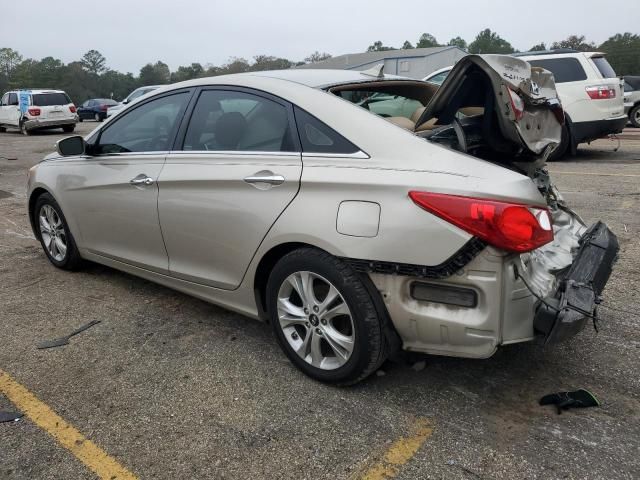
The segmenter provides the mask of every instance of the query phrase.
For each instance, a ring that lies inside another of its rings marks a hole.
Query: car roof
[[[536,51],[529,52],[525,52],[510,54],[513,56],[521,58],[530,58],[534,59],[537,57],[543,57],[547,58],[552,57],[563,57],[583,55],[589,58],[597,57],[607,55],[603,52],[593,51],[581,51],[570,49],[560,49],[556,50]]]
[[[244,78],[248,76],[259,77],[264,77],[297,83],[314,88],[323,88],[340,84],[373,82],[383,80],[396,80],[416,82],[422,81],[393,75],[385,75],[381,78],[363,71],[322,69],[288,69],[286,70],[279,70],[259,71],[200,78],[172,85],[173,88],[177,85],[184,86],[195,86],[215,84],[224,84],[228,80]]]
[[[36,94],[57,93],[66,93],[62,90],[46,89],[41,89],[25,88],[23,89],[14,89],[7,92],[8,93],[12,93],[16,92],[25,91],[29,92],[31,94]]]

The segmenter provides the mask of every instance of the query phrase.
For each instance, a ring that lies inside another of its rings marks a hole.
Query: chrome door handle
[[[146,185],[151,185],[155,182],[154,181],[151,177],[149,177],[145,174],[141,174],[130,180],[130,184],[135,186]]]
[[[285,182],[285,178],[281,175],[277,175],[270,171],[261,171],[249,176],[245,177],[244,180],[246,183],[253,184],[268,184],[274,186],[280,185]]]

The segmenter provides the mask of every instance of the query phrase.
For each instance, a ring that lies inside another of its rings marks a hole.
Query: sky
[[[136,74],[147,63],[162,60],[172,69],[195,62],[218,65],[224,64],[232,57],[252,58],[262,54],[283,57],[294,61],[301,60],[316,50],[336,55],[363,51],[377,39],[386,45],[399,47],[406,39],[415,44],[423,32],[432,33],[442,44],[459,35],[470,43],[481,29],[490,28],[519,50],[525,50],[540,42],[552,43],[573,34],[585,35],[588,40],[599,44],[615,33],[640,33],[640,1],[565,0],[507,1],[458,0],[452,1],[380,0],[281,0],[262,1],[178,0],[171,2],[160,0],[66,0],[62,1],[32,0],[28,2],[3,2],[0,26],[0,47],[11,47],[27,58],[55,57],[66,63],[80,59],[89,49],[96,49],[106,57],[108,68]]]

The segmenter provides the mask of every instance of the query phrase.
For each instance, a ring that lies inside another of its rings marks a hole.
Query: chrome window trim
[[[303,157],[312,158],[348,158],[363,159],[367,159],[371,158],[370,156],[361,150],[353,153],[344,153],[346,154],[338,153],[327,153],[305,152],[302,153]]]
[[[217,150],[173,150],[168,152],[168,154],[181,156],[209,154],[209,155],[232,156],[282,156],[295,157],[299,158],[302,152],[276,151],[253,151],[235,150],[231,151]]]

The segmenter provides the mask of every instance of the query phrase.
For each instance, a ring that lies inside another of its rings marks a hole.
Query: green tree
[[[167,84],[172,79],[168,65],[160,61],[158,61],[154,64],[149,63],[140,69],[139,80],[141,85]]]
[[[200,63],[193,63],[188,66],[182,66],[178,67],[177,71],[171,73],[171,82],[177,82],[184,81],[201,77],[205,76],[205,71],[203,67]]]
[[[23,58],[18,52],[10,48],[0,48],[0,72],[6,76],[8,80],[10,80],[13,72],[18,64],[22,62]]]
[[[420,37],[418,43],[416,44],[416,48],[420,48],[437,47],[441,45],[439,44],[434,36],[428,33],[423,33]]]
[[[640,74],[640,35],[628,33],[621,34],[619,33],[611,37],[599,46],[597,50],[607,53],[607,58],[610,63],[618,75],[636,75]]]
[[[543,42],[540,43],[535,45],[531,47],[528,51],[543,51],[547,50],[546,44]]]
[[[460,48],[464,50],[467,50],[468,46],[466,41],[459,36],[453,38],[449,41],[447,45],[450,46],[455,46]]]
[[[316,50],[316,51],[311,54],[303,60],[307,63],[315,63],[326,60],[332,58],[332,55],[328,53],[324,52],[320,52]]]
[[[284,69],[288,69],[292,67],[293,63],[287,59],[264,55],[259,55],[254,57],[254,63],[250,67],[250,71],[277,70]]]
[[[514,50],[510,43],[503,39],[495,32],[493,32],[489,29],[485,29],[478,34],[473,42],[469,43],[469,53],[478,54],[509,54],[514,52]]]
[[[552,43],[551,49],[555,49],[568,48],[577,50],[582,51],[591,51],[596,49],[596,45],[592,42],[585,42],[585,36],[570,35],[567,39]]]
[[[247,60],[243,58],[231,57],[227,63],[220,68],[220,74],[228,74],[241,73],[246,72],[250,70],[250,66]]]
[[[404,49],[411,49],[416,48],[407,40],[406,39],[401,48]]]
[[[87,72],[92,73],[98,75],[103,73],[107,70],[106,63],[106,58],[98,51],[92,49],[85,53],[80,61],[83,67]]]
[[[375,41],[373,44],[368,47],[366,51],[368,52],[379,51],[384,51],[395,50],[395,48],[393,47],[384,46],[382,42],[380,41]]]

